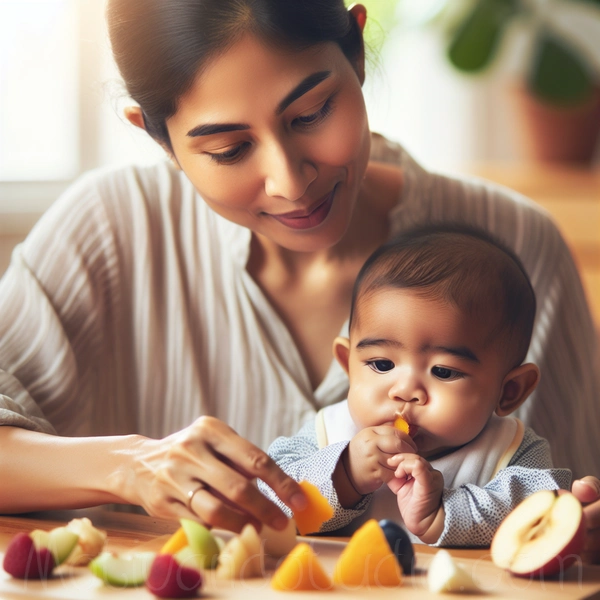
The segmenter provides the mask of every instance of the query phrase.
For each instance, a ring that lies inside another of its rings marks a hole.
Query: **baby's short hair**
[[[482,316],[490,321],[490,337],[506,336],[507,350],[512,366],[520,365],[525,358],[530,342],[535,317],[536,305],[535,294],[527,274],[519,258],[501,242],[485,231],[460,224],[433,224],[412,229],[397,235],[373,253],[362,267],[354,286],[350,317],[350,330],[357,323],[358,303],[370,294],[383,288],[411,289],[428,299],[438,299],[448,302],[472,317]]]

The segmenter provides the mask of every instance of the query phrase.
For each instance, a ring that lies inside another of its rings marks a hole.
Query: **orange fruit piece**
[[[271,587],[276,590],[280,591],[319,590],[331,590],[333,587],[331,580],[324,570],[317,557],[308,543],[298,543],[283,561],[273,576],[271,582]]]
[[[188,540],[183,527],[180,527],[165,543],[162,547],[159,553],[162,554],[174,554],[183,548],[188,545]]]
[[[356,531],[353,535],[337,561],[333,575],[333,583],[351,588],[364,587],[392,587],[402,585],[402,573],[401,568],[387,541],[383,531],[375,519],[371,519]]]
[[[400,416],[397,416],[397,417],[394,422],[394,428],[395,428],[409,435],[411,435],[412,428],[406,420]]]
[[[294,517],[298,531],[302,535],[318,532],[322,523],[330,519],[333,515],[333,509],[329,504],[326,498],[324,498],[316,486],[307,481],[298,482],[307,498],[307,506],[301,511],[294,511]]]

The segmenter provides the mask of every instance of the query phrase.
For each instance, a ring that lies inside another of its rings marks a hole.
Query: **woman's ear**
[[[367,11],[364,5],[356,3],[351,5],[348,9],[350,13],[357,23],[361,34],[361,46],[356,58],[354,67],[358,75],[361,86],[362,86],[365,80],[365,62],[364,39],[362,39],[367,18]]]
[[[124,109],[124,115],[127,120],[132,124],[137,127],[145,130],[145,126],[143,117],[141,109],[139,106],[129,106]]]
[[[516,410],[528,397],[535,390],[540,378],[540,372],[538,367],[531,363],[527,363],[515,368],[509,372],[505,378],[503,383],[501,396],[495,411],[497,415],[502,417],[510,414]]]
[[[333,344],[333,352],[334,356],[343,369],[348,375],[349,369],[349,364],[350,342],[349,338],[341,337],[336,337]]]

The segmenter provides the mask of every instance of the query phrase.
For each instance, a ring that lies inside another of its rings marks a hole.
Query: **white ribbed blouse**
[[[251,232],[212,213],[185,176],[165,162],[146,168],[103,169],[86,174],[47,211],[24,243],[15,249],[10,266],[0,283],[0,423],[71,436],[132,433],[161,437],[185,427],[201,414],[213,415],[229,423],[238,432],[265,449],[279,435],[292,435],[322,406],[344,399],[347,391],[347,377],[334,361],[319,388],[313,392],[302,359],[288,330],[246,270]],[[374,135],[372,159],[400,165],[406,181],[392,217],[392,234],[416,223],[440,220],[464,221],[491,230],[519,254],[532,279],[538,301],[538,314],[529,359],[540,365],[543,381],[517,415],[551,442],[555,465],[571,467],[576,475],[600,473],[600,448],[597,409],[600,388],[594,328],[574,263],[555,226],[541,209],[517,194],[485,181],[456,179],[425,171],[399,146]]]

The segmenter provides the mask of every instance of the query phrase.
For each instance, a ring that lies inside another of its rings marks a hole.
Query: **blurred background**
[[[364,88],[372,129],[400,142],[427,168],[489,178],[522,192],[550,211],[574,252],[597,323],[600,323],[600,116],[600,0],[363,0],[369,15],[366,31],[368,70]],[[123,120],[122,110],[129,103],[112,62],[103,18],[104,0],[0,0],[0,274],[6,269],[13,246],[24,238],[39,216],[80,173],[91,168],[130,163],[150,163],[164,158],[164,153],[149,137]]]

